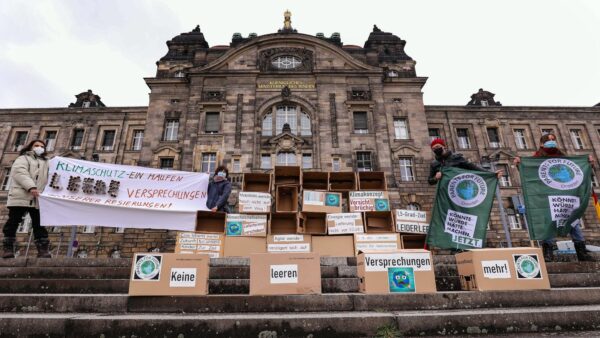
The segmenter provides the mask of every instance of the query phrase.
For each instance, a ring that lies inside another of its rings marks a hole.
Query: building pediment
[[[267,141],[270,145],[280,150],[287,151],[292,151],[301,148],[305,142],[302,138],[292,134],[292,133],[286,131],[278,135],[271,138]]]

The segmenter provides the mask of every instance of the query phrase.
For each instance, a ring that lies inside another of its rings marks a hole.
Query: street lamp
[[[501,221],[504,229],[508,247],[512,247],[512,242],[508,225],[506,213],[502,202],[500,188],[497,182],[496,191],[496,197],[500,214]],[[496,164],[499,159],[499,154],[497,154],[492,158],[489,156],[482,156],[480,160],[482,168],[496,172]]]

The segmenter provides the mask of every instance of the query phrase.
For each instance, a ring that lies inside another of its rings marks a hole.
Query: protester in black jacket
[[[215,172],[213,178],[209,184],[208,189],[207,203],[206,201],[207,208],[214,212],[219,211],[230,213],[230,210],[227,202],[231,192],[231,183],[229,179],[228,169],[224,166],[220,166],[215,169]]]

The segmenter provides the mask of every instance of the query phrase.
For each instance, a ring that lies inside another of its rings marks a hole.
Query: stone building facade
[[[229,45],[209,46],[198,26],[167,41],[168,53],[157,62],[156,76],[144,78],[150,89],[149,105],[142,107],[106,107],[97,95],[88,90],[76,96],[77,100],[67,108],[21,109],[0,109],[0,181],[0,204],[6,200],[9,170],[20,146],[36,138],[46,139],[52,154],[105,162],[190,171],[211,171],[221,162],[229,167],[234,185],[230,203],[234,208],[242,172],[264,172],[276,165],[301,165],[305,170],[334,171],[378,170],[386,172],[393,207],[431,210],[434,190],[427,182],[432,153],[429,148],[430,138],[437,136],[445,138],[451,147],[475,162],[486,161],[505,169],[508,174],[501,189],[514,244],[528,244],[523,218],[515,212],[520,186],[517,170],[510,165],[515,155],[526,156],[534,151],[542,132],[553,131],[558,133],[561,147],[571,154],[592,154],[596,159],[600,154],[600,107],[503,107],[490,92],[479,90],[465,106],[425,106],[422,89],[428,78],[417,76],[414,60],[404,52],[405,40],[374,27],[363,47],[343,44],[339,34],[310,36],[293,30],[288,15],[283,28],[276,33],[259,36],[234,34]],[[133,251],[170,250],[176,234],[167,231],[79,227],[79,255],[103,256],[119,254],[129,256]],[[487,244],[493,246],[506,245],[498,210],[494,207]],[[584,220],[586,237],[592,242],[600,241],[598,220],[590,207]],[[68,229],[56,228],[50,232],[54,250],[66,251]],[[21,250],[27,243],[27,234],[22,232],[19,240]],[[4,206],[0,214],[0,223],[6,220],[7,212]]]

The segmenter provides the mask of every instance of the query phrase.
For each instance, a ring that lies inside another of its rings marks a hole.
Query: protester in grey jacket
[[[10,173],[10,184],[7,205],[9,212],[8,219],[3,229],[4,236],[3,245],[3,258],[14,258],[14,247],[16,232],[19,225],[26,214],[30,215],[32,223],[35,242],[38,252],[38,257],[43,258],[50,258],[48,234],[47,230],[40,225],[40,217],[38,199],[48,180],[48,163],[45,150],[46,146],[44,142],[40,140],[34,140],[20,151],[20,155],[13,163]]]

